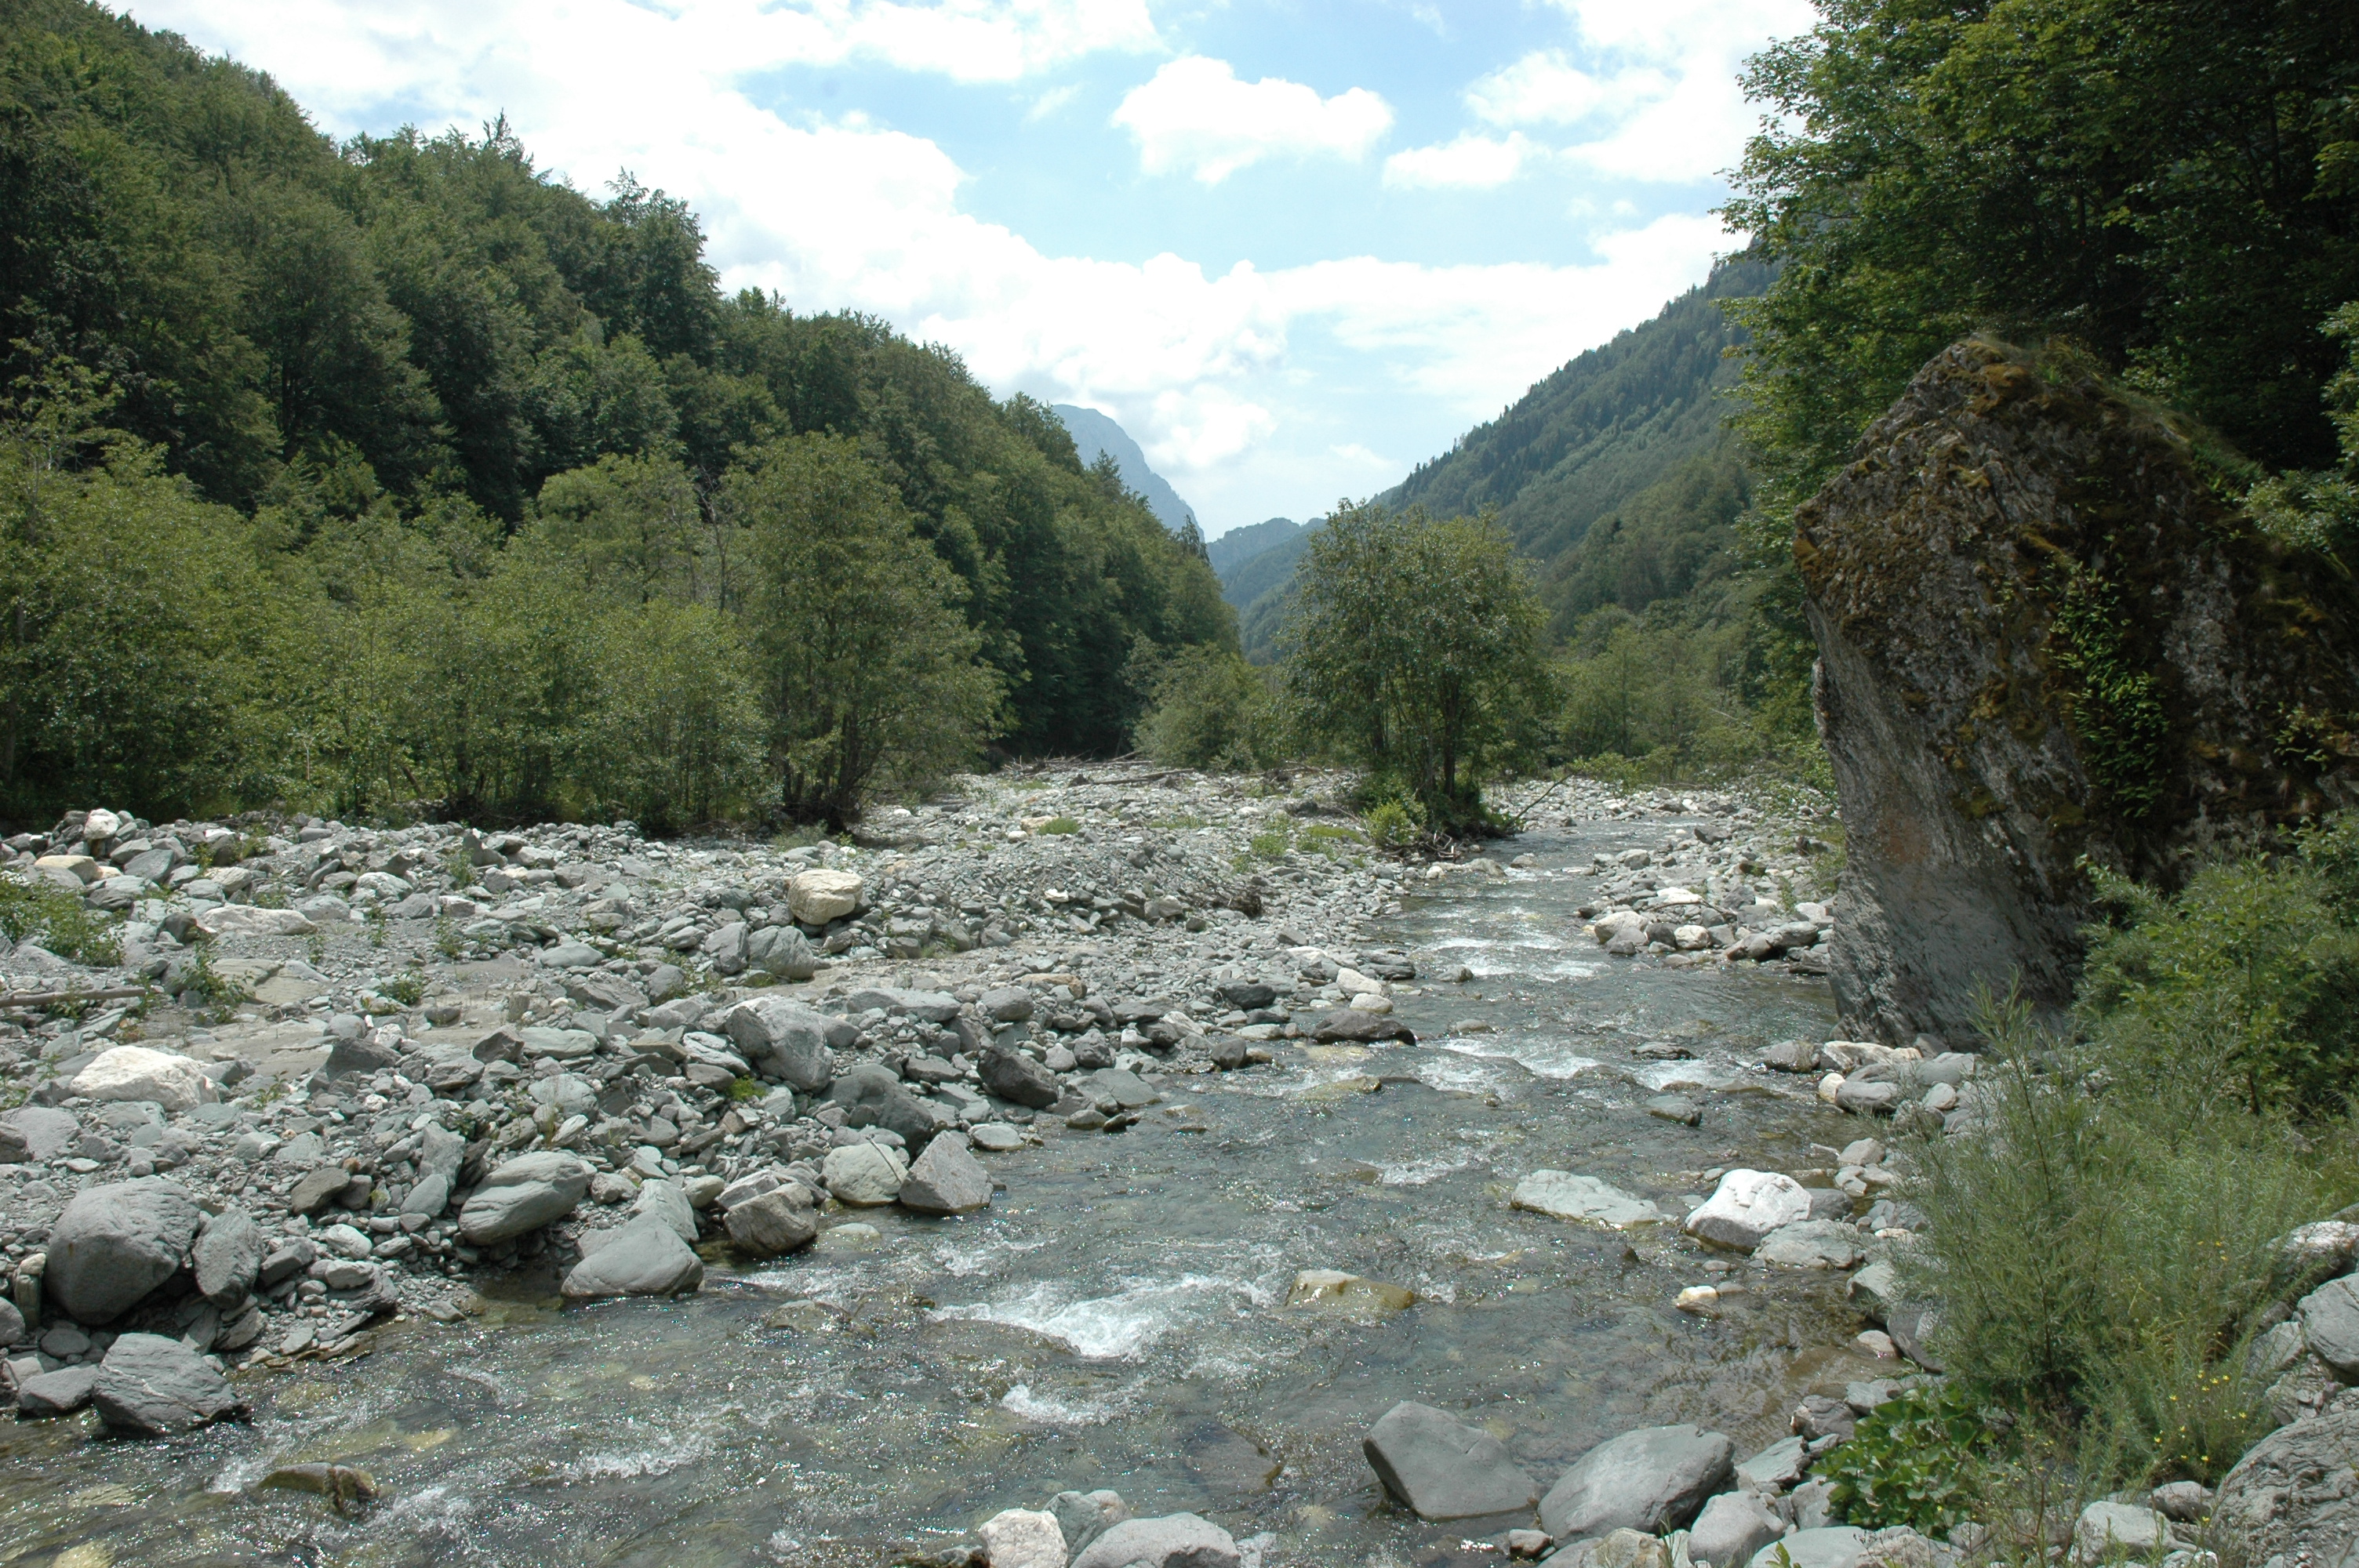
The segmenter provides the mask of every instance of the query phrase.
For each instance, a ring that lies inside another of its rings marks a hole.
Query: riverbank
[[[76,1151],[12,1173],[10,1247],[19,1263],[48,1243],[38,1194],[154,1175],[255,1219],[274,1256],[306,1239],[316,1252],[242,1346],[213,1343],[255,1419],[143,1453],[111,1444],[44,1454],[158,1486],[213,1444],[212,1510],[280,1514],[305,1502],[244,1491],[280,1459],[370,1465],[388,1494],[365,1521],[307,1520],[302,1530],[423,1541],[488,1527],[408,1517],[442,1481],[416,1485],[445,1447],[342,1442],[296,1411],[450,1404],[471,1363],[536,1423],[510,1438],[566,1450],[524,1368],[592,1354],[648,1361],[611,1388],[618,1442],[725,1390],[766,1386],[792,1468],[830,1481],[730,1530],[743,1552],[832,1520],[852,1563],[990,1490],[1008,1445],[1036,1455],[1040,1479],[1113,1481],[1142,1513],[1166,1495],[1313,1552],[1421,1535],[1375,1500],[1357,1437],[1398,1398],[1507,1405],[1565,1460],[1646,1412],[1688,1411],[1767,1439],[1836,1356],[1856,1376],[1877,1370],[1829,1275],[1734,1263],[1659,1227],[1614,1233],[1512,1203],[1534,1170],[1587,1173],[1673,1212],[1788,1137],[1778,1166],[1832,1184],[1841,1162],[1807,1153],[1810,1128],[1853,1128],[1801,1079],[1762,1070],[1771,1045],[1832,1033],[1822,983],[1776,959],[1675,969],[1682,927],[1808,886],[1799,823],[1727,801],[1560,791],[1493,867],[1406,868],[1364,857],[1323,779],[1271,795],[1251,782],[1094,772],[973,782],[964,801],[891,820],[894,842],[853,850],[663,845],[563,828],[487,841],[445,870],[455,838],[298,829],[257,855],[260,913],[275,881],[314,932],[223,933],[211,967],[256,997],[203,1019],[154,1009],[137,1026],[211,1069],[225,1098],[130,1126],[125,1108],[64,1104],[103,1016],[25,1038],[16,1076],[77,1119]],[[884,1177],[898,1101],[777,1098],[784,1086],[701,1053],[752,1050],[728,1014],[793,997],[869,1036],[831,1049],[839,1083],[897,1062],[895,1092],[962,1136],[1000,1193],[966,1220],[861,1204],[840,1148]],[[662,1218],[647,1192],[678,1191],[695,1226],[704,1289],[693,1301],[555,1309],[588,1238]],[[556,1223],[479,1245],[464,1230],[473,1171],[527,1151],[592,1166],[581,1201]],[[614,1490],[611,1520],[628,1520],[677,1484],[709,1485],[718,1438],[673,1436],[549,1462]],[[832,968],[781,989],[712,973],[693,1020],[658,1016],[689,1000],[575,995],[734,963],[806,943]],[[722,1191],[774,1178],[820,1233],[810,1246],[764,1261],[732,1235]],[[949,1409],[961,1462],[919,1488],[851,1481],[878,1440],[939,1443]],[[860,876],[868,910],[786,936],[789,876]],[[1534,1332],[1571,1298],[1616,1305],[1543,1354],[1580,1371],[1549,1399],[1524,1390]],[[1416,1303],[1361,1324],[1356,1302],[1285,1303],[1311,1268],[1393,1285]],[[931,1367],[908,1427],[875,1406],[834,1422],[823,1408],[885,1369]],[[1670,926],[1650,957],[1615,960],[1577,922],[1618,901]],[[1768,1318],[1822,1348],[1797,1367],[1724,1363]],[[995,1095],[981,1076],[994,1046],[1055,1080],[1047,1106]],[[453,1209],[409,1222],[436,1150],[461,1144]],[[1757,1277],[1778,1287],[1680,1314],[1680,1292]],[[855,1352],[842,1390],[793,1380],[816,1349]],[[1423,1044],[1315,1038],[1339,1011],[1363,1033],[1405,1022]],[[1117,1471],[1114,1431],[1146,1423],[1162,1457]],[[308,1217],[273,1207],[324,1169],[346,1179]],[[1151,1101],[1064,1104],[1129,1075]],[[389,1052],[302,1095],[332,1059]],[[495,1491],[548,1484],[526,1460]],[[1397,1341],[1387,1372],[1351,1348]],[[397,1309],[358,1317],[376,1280]],[[1725,1420],[1730,1376],[1754,1409]]]

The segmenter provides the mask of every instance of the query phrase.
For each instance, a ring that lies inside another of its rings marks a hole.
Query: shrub
[[[1068,816],[1060,816],[1042,823],[1037,830],[1039,834],[1057,835],[1070,835],[1081,831],[1081,823]]]
[[[89,910],[74,893],[36,879],[0,872],[0,934],[12,942],[32,941],[70,962],[95,967],[110,967],[121,961],[120,934],[117,924],[105,915]]]
[[[1149,755],[1169,765],[1206,770],[1246,772],[1276,765],[1282,758],[1276,704],[1266,675],[1232,648],[1210,644],[1189,647],[1141,672],[1152,699],[1136,731],[1136,745]]]
[[[1904,1526],[1938,1537],[1973,1515],[1981,1487],[1981,1469],[1999,1435],[1971,1392],[1957,1383],[1903,1390],[1859,1421],[1853,1437],[1832,1450],[1814,1473],[1833,1485],[1829,1503],[1837,1519],[1867,1530]]]
[[[1421,836],[1423,827],[1421,813],[1418,812],[1414,802],[1396,798],[1381,802],[1370,809],[1364,817],[1369,838],[1381,849],[1395,849],[1408,847]]]

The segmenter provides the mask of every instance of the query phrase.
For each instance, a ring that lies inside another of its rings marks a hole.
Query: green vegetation
[[[1144,680],[1153,698],[1136,732],[1139,749],[1166,764],[1205,770],[1247,772],[1273,765],[1281,760],[1279,722],[1270,677],[1231,647],[1206,644],[1188,648],[1163,661]]]
[[[1303,735],[1365,769],[1372,801],[1397,795],[1416,801],[1428,828],[1451,833],[1483,828],[1482,783],[1532,755],[1548,700],[1539,606],[1505,532],[1492,518],[1434,520],[1419,506],[1397,512],[1373,504],[1341,506],[1311,540],[1298,579],[1286,679]]]
[[[1056,835],[1069,835],[1081,832],[1081,823],[1069,816],[1060,816],[1043,823],[1035,830],[1040,834]]]
[[[116,922],[86,907],[75,894],[33,877],[0,871],[0,935],[12,943],[30,941],[69,962],[97,967],[110,967],[120,960],[120,934]]]
[[[380,982],[375,988],[377,994],[405,1008],[415,1008],[423,1000],[427,979],[421,970],[412,969]]]
[[[1834,1449],[1814,1473],[1832,1485],[1829,1506],[1842,1521],[1869,1530],[1906,1526],[1937,1538],[1973,1516],[1980,1492],[1980,1468],[1998,1435],[1972,1393],[1957,1384],[1903,1390],[1860,1420],[1853,1437]]]
[[[0,199],[11,215],[0,285],[0,810],[22,816],[102,796],[157,815],[275,803],[353,815],[426,808],[476,818],[625,815],[656,830],[765,810],[840,822],[870,790],[967,758],[987,739],[1019,753],[1120,752],[1148,697],[1128,676],[1136,653],[1231,644],[1233,622],[1203,557],[1158,525],[1107,465],[1085,469],[1056,417],[1025,397],[995,403],[952,357],[857,316],[798,317],[759,294],[722,295],[687,207],[625,179],[598,200],[542,175],[510,131],[328,141],[266,78],[76,0],[27,0],[0,22]],[[798,635],[845,613],[907,615],[886,679],[916,679],[887,710],[842,687],[849,645],[821,659],[789,651]],[[851,516],[891,546],[828,603],[799,584],[845,566],[827,530]]]

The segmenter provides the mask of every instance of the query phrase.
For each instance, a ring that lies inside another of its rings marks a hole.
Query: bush
[[[1747,710],[1736,689],[1743,628],[1647,623],[1611,605],[1584,616],[1557,672],[1565,697],[1557,723],[1558,746],[1583,772],[1629,787],[1726,775],[1769,761],[1777,752],[1765,727]]]
[[[1232,648],[1211,644],[1189,647],[1141,672],[1152,702],[1136,729],[1136,741],[1140,750],[1167,765],[1212,771],[1246,772],[1273,766],[1282,760],[1276,704],[1266,675]]]
[[[1043,822],[1036,831],[1041,834],[1053,835],[1071,835],[1080,831],[1081,824],[1071,817],[1060,816]]]
[[[2070,1431],[2092,1466],[2114,1469],[2123,1479],[2217,1476],[2266,1423],[2243,1359],[2258,1312],[2270,1301],[2276,1243],[2290,1227],[2341,1207],[2359,1186],[2341,1128],[2316,1127],[2300,1135],[2278,1114],[2258,1115],[2210,1093],[2234,1032],[2215,1028],[2187,1040],[2185,1071],[2092,1041],[2059,1037],[2034,1026],[2021,1006],[1994,1007],[1985,1026],[1990,1046],[1973,1090],[1982,1122],[1977,1135],[1921,1142],[1914,1196],[1939,1221],[1906,1261],[1915,1291],[1943,1304],[1936,1344],[1955,1374],[1991,1399]]]
[[[37,879],[0,872],[0,935],[12,942],[32,941],[69,962],[95,967],[110,967],[121,961],[119,927],[107,916],[89,910],[76,894]]]
[[[745,641],[727,617],[702,605],[658,600],[609,612],[598,624],[592,658],[597,686],[576,747],[572,769],[600,815],[627,817],[649,833],[666,833],[744,813],[765,787],[762,714],[751,683]]]
[[[1956,1384],[1904,1390],[1861,1419],[1852,1438],[1834,1448],[1815,1469],[1816,1477],[1832,1482],[1831,1509],[1840,1521],[1868,1530],[1904,1526],[1938,1538],[1973,1514],[1981,1491],[1981,1469],[1999,1435],[1970,1391]]]

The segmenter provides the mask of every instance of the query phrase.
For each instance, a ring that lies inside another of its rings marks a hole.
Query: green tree
[[[1151,705],[1139,721],[1136,736],[1137,746],[1158,761],[1180,767],[1242,772],[1273,765],[1280,760],[1279,719],[1270,677],[1232,647],[1205,643],[1186,647],[1169,658],[1157,661],[1139,677],[1151,694]]]
[[[763,792],[765,726],[754,686],[754,664],[740,630],[729,618],[705,605],[659,600],[615,608],[601,618],[590,636],[595,690],[578,732],[569,778],[589,809],[628,816],[652,834],[721,821],[747,808]]]
[[[721,503],[745,535],[743,604],[769,730],[768,760],[779,784],[779,804],[790,819],[843,827],[856,816],[865,795],[875,784],[926,776],[968,760],[995,728],[1001,694],[997,676],[977,659],[981,639],[958,612],[959,580],[920,537],[886,477],[848,439],[813,435],[775,441],[724,480]]]
[[[1376,505],[1344,503],[1313,536],[1299,571],[1286,680],[1310,734],[1370,771],[1375,790],[1405,792],[1421,805],[1429,826],[1451,831],[1482,823],[1481,783],[1532,745],[1548,684],[1539,639],[1543,617],[1527,573],[1504,531],[1491,518],[1433,520],[1419,506],[1395,513]]]

